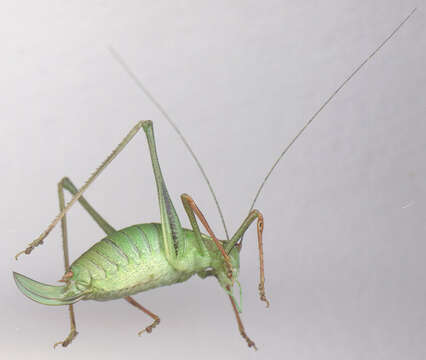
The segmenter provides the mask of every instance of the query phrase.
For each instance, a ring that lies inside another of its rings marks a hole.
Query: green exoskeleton
[[[246,334],[239,315],[239,308],[233,294],[233,286],[238,277],[241,245],[239,241],[252,222],[257,218],[257,229],[260,264],[260,279],[259,288],[260,298],[269,305],[264,289],[263,253],[262,244],[263,216],[258,210],[252,210],[231,239],[222,241],[218,240],[190,195],[182,194],[181,199],[193,229],[182,228],[162,175],[156,149],[152,121],[140,121],[130,132],[89,180],[82,189],[78,190],[68,178],[62,179],[59,184],[59,195],[61,212],[45,232],[22,252],[28,254],[35,248],[57,223],[61,219],[66,272],[63,277],[64,286],[53,286],[40,283],[18,273],[13,273],[17,286],[30,299],[46,305],[69,305],[71,320],[71,332],[63,342],[56,343],[67,346],[77,334],[72,304],[80,300],[97,300],[102,301],[123,298],[153,318],[154,322],[139,333],[150,332],[160,322],[160,318],[140,305],[130,296],[139,292],[162,286],[185,281],[197,273],[200,277],[215,276],[229,297],[236,316],[240,332],[250,347],[255,347],[254,343]],[[141,224],[131,226],[117,231],[99,215],[81,194],[84,190],[124,147],[142,127],[145,132],[150,153],[157,189],[161,219],[161,223]],[[65,212],[77,199],[107,235],[84,253],[69,266],[68,249]],[[69,204],[65,207],[63,188],[75,195]],[[200,219],[209,235],[201,234],[196,218]]]
[[[214,275],[230,299],[241,335],[247,342],[248,346],[256,349],[255,343],[247,336],[239,315],[240,310],[233,291],[236,282],[239,287],[238,278],[243,234],[256,219],[260,269],[259,296],[269,306],[264,287],[264,268],[262,234],[263,230],[263,215],[257,210],[252,209],[265,183],[283,156],[323,109],[349,81],[394,35],[415,11],[414,9],[396,28],[336,89],[306,123],[281,153],[261,184],[253,201],[248,215],[232,237],[226,240],[218,240],[203,215],[189,195],[183,194],[181,199],[192,228],[188,229],[182,228],[162,175],[156,149],[152,121],[142,121],[137,123],[129,133],[80,189],[76,188],[68,178],[61,179],[58,186],[60,213],[43,233],[16,257],[23,253],[30,254],[34,248],[40,245],[57,223],[61,222],[65,267],[65,273],[62,278],[64,286],[55,286],[43,284],[15,272],[14,277],[19,289],[30,299],[46,305],[68,305],[71,323],[71,331],[64,341],[56,343],[66,347],[77,335],[73,306],[75,302],[82,300],[106,300],[123,298],[152,318],[154,322],[138,333],[149,332],[161,321],[159,317],[136,302],[130,295],[154,288],[185,281],[196,274],[203,278]],[[89,186],[105,168],[123,149],[142,127],[146,135],[157,188],[161,219],[161,223],[140,224],[117,230],[107,223],[82,195]],[[94,245],[71,264],[69,263],[66,213],[77,200],[106,234],[105,238]],[[189,146],[169,117],[117,55],[113,54],[179,134],[200,168],[211,190],[207,177]],[[73,196],[69,203],[65,205],[64,189],[70,192]],[[197,219],[203,224],[208,235],[201,233]]]

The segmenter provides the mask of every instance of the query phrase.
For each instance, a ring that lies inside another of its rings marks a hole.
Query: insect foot
[[[265,293],[264,284],[262,283],[260,283],[258,287],[260,298],[260,300],[265,302],[266,303],[266,307],[269,308],[270,304],[269,300],[266,297]]]
[[[151,333],[154,327],[155,328],[160,322],[160,318],[156,318],[153,323],[144,329],[138,332],[138,335],[141,336],[144,332]]]
[[[18,260],[18,257],[23,254],[29,255],[34,249],[36,247],[43,244],[43,240],[44,238],[47,234],[45,231],[42,235],[34,241],[29,244],[26,249],[22,251],[15,255],[15,260]]]
[[[57,342],[53,345],[54,349],[59,345],[61,345],[64,347],[68,346],[73,340],[77,335],[78,333],[77,331],[73,329],[69,334],[64,341],[61,341]]]
[[[258,350],[254,342],[255,341],[253,341],[249,338],[245,332],[246,331],[240,331],[240,332],[242,336],[247,342],[249,348],[252,347],[257,351]]]

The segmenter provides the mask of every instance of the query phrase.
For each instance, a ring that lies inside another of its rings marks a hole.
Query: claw
[[[263,284],[259,284],[258,288],[259,290],[260,300],[265,302],[266,303],[266,307],[269,308],[270,304],[269,300],[266,297],[265,293],[264,286]]]
[[[43,244],[43,240],[42,239],[46,236],[40,236],[39,238],[29,244],[27,248],[24,250],[15,255],[15,260],[18,260],[18,257],[23,254],[29,255],[34,249],[36,247]],[[44,234],[45,233],[41,234],[44,235]]]
[[[144,329],[138,332],[139,337],[140,336],[145,332],[147,332],[149,335],[155,327],[160,323],[160,319],[156,319],[153,323]]]
[[[57,342],[53,345],[54,349],[59,345],[61,345],[64,347],[68,346],[73,340],[77,335],[79,333],[75,330],[71,330],[71,331],[67,337],[64,341],[61,341]]]
[[[258,350],[254,341],[251,340],[247,335],[243,329],[240,329],[240,333],[244,339],[245,339],[247,343],[249,348],[254,347],[252,348],[256,351]]]
[[[18,260],[18,257],[23,254],[25,254],[23,253],[27,254],[31,252],[31,250],[27,253],[28,248],[25,250],[21,251],[15,255],[15,260]]]
[[[247,337],[246,340],[249,348],[252,347],[254,347],[252,348],[256,351],[258,350],[255,344],[252,340]]]

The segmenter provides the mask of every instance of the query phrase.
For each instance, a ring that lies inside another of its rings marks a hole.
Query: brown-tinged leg
[[[195,203],[193,199],[187,194],[182,194],[181,197],[184,207],[187,213],[194,231],[201,238],[199,230],[194,215],[195,214],[199,219],[214,242],[217,248],[223,256],[228,271],[228,275],[229,279],[232,279],[232,267],[229,256],[225,250],[222,245],[213,232],[207,221],[201,211]],[[211,252],[212,247],[206,244],[207,249]]]
[[[266,297],[265,293],[264,282],[265,284],[264,267],[263,240],[263,235],[264,221],[263,216],[260,211],[255,209],[251,211],[234,235],[231,239],[231,241],[226,245],[225,249],[228,253],[235,245],[241,247],[242,243],[238,242],[246,231],[253,221],[257,218],[257,233],[258,241],[259,259],[259,263],[260,279],[258,288],[259,290],[260,299],[265,302],[267,307],[269,307],[269,302]]]
[[[144,329],[138,332],[139,337],[143,332],[151,333],[153,328],[157,326],[160,322],[160,318],[155,314],[150,311],[135,301],[132,297],[128,296],[124,298],[124,299],[130,303],[132,305],[139,309],[145,313],[153,319],[154,319],[153,323]]]
[[[248,347],[253,347],[257,352],[257,348],[254,342],[248,337],[246,333],[240,317],[235,303],[232,297],[228,295],[232,305],[237,322],[239,330],[241,335],[246,341],[248,345]]]
[[[57,345],[61,345],[64,347],[68,346],[73,340],[77,335],[78,333],[76,329],[75,315],[74,314],[73,305],[71,304],[72,305],[68,305],[69,309],[71,328],[69,335],[62,341],[57,342],[53,345],[55,349]]]

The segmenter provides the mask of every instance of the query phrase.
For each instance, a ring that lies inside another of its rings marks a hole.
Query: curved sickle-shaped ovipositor
[[[56,286],[44,284],[36,281],[16,272],[12,272],[17,286],[23,294],[32,300],[45,305],[67,305],[72,304],[80,300],[85,296],[85,292],[81,290],[75,289],[75,291],[69,291],[66,286]]]
[[[195,274],[202,278],[214,276],[229,297],[233,308],[241,335],[247,342],[248,346],[256,349],[255,343],[247,336],[239,315],[240,310],[233,292],[234,283],[238,281],[242,237],[253,221],[257,219],[257,229],[260,269],[259,294],[261,300],[270,306],[265,294],[265,288],[262,232],[264,223],[262,214],[253,208],[262,188],[273,170],[286,152],[316,117],[335,96],[352,78],[393,36],[415,11],[414,9],[385,40],[344,80],[285,148],[264,179],[254,199],[248,215],[233,236],[229,238],[221,210],[205,173],[185,139],[165,111],[147,91],[118,55],[113,51],[115,56],[176,130],[196,161],[213,195],[223,222],[227,236],[227,240],[219,240],[192,198],[186,194],[181,195],[181,199],[191,225],[191,229],[182,228],[173,203],[169,195],[159,164],[155,142],[152,121],[139,121],[80,189],[76,188],[69,178],[63,178],[58,185],[60,213],[40,236],[17,255],[29,254],[40,245],[57,223],[61,221],[65,266],[64,285],[58,286],[43,284],[18,273],[12,273],[20,291],[30,299],[45,305],[69,305],[71,330],[67,338],[55,345],[67,346],[77,336],[73,304],[81,300],[97,300],[101,301],[123,298],[155,320],[138,334],[150,331],[161,322],[159,317],[135,301],[131,295],[154,288],[185,281]],[[138,224],[119,230],[112,227],[88,202],[82,195],[89,186],[124,148],[142,127],[145,133],[156,183],[161,219],[161,223]],[[66,213],[77,200],[105,233],[106,237],[95,244],[71,264],[69,262]],[[73,196],[69,203],[65,205],[64,189],[70,192]],[[203,225],[208,235],[201,233],[197,222],[197,218]]]

